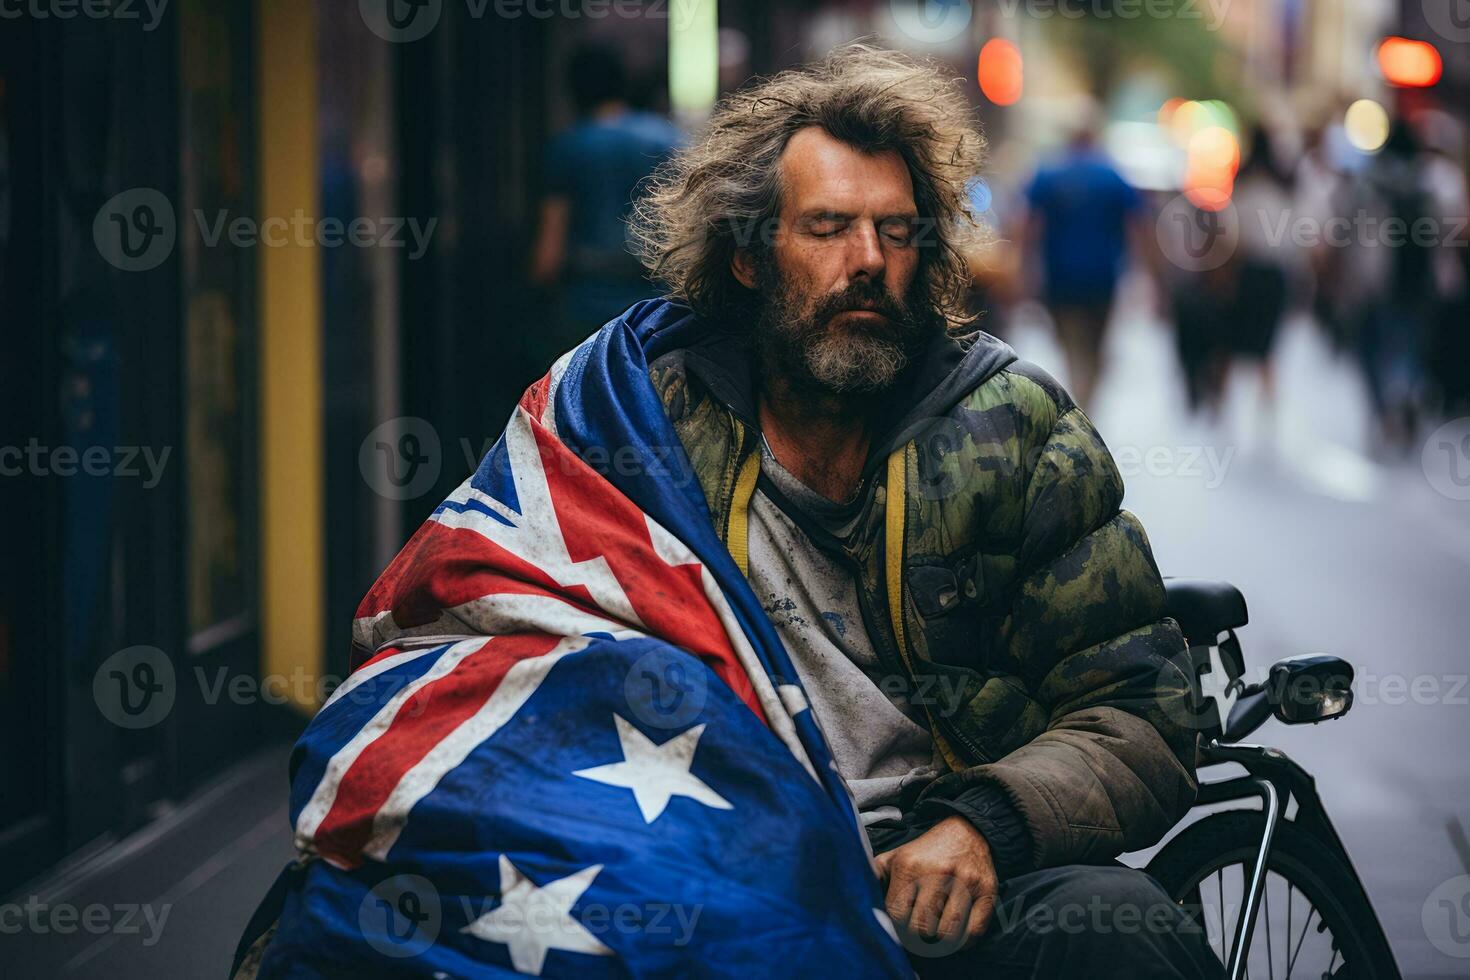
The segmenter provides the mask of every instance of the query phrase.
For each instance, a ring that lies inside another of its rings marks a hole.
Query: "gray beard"
[[[914,302],[895,304],[889,296],[882,296],[889,308],[881,310],[895,327],[887,336],[861,330],[834,336],[825,323],[836,311],[819,305],[809,316],[792,315],[795,299],[777,274],[768,268],[763,298],[755,327],[756,349],[764,370],[787,379],[794,387],[818,394],[849,396],[879,393],[892,387],[918,350],[937,332]]]
[[[833,393],[846,394],[872,393],[889,389],[909,362],[909,354],[901,345],[889,339],[860,334],[838,337],[823,333],[801,346],[805,372],[812,382]]]

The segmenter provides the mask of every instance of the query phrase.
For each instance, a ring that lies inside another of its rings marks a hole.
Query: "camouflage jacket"
[[[1111,455],[1088,419],[1056,382],[990,335],[978,334],[937,341],[887,400],[855,503],[856,528],[842,541],[809,522],[802,525],[815,545],[844,560],[854,572],[868,631],[881,657],[928,714],[931,730],[951,772],[932,783],[923,794],[942,798],[985,783],[1001,791],[1029,831],[1032,867],[1098,862],[1155,843],[1193,803],[1195,734],[1186,724],[1189,682],[1171,660],[1185,648],[1178,626],[1164,615],[1164,589],[1143,529],[1133,514],[1120,510],[1123,485]],[[702,486],[711,518],[742,569],[746,568],[746,517],[756,485],[779,503],[779,491],[761,476],[749,356],[729,334],[712,329],[685,346],[653,345],[649,374]],[[676,333],[690,338],[687,322]]]

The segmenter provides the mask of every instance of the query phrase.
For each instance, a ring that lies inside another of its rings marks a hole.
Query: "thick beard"
[[[928,312],[917,288],[917,280],[902,303],[894,300],[881,283],[859,279],[841,293],[822,297],[807,314],[802,312],[808,297],[768,259],[760,263],[757,285],[762,296],[755,326],[756,347],[764,369],[782,377],[797,388],[824,394],[848,396],[881,392],[891,387],[913,358],[937,332],[937,318]],[[872,308],[888,320],[887,325],[876,329],[860,327],[835,334],[828,324],[835,315],[854,308]]]

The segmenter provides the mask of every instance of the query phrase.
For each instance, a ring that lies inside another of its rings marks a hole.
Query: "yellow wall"
[[[260,403],[261,582],[262,674],[284,676],[301,709],[311,711],[324,661],[324,569],[322,372],[320,251],[293,241],[282,246],[259,245]],[[256,0],[259,212],[262,225],[271,218],[290,219],[299,211],[314,220],[320,214],[314,4],[306,0]]]

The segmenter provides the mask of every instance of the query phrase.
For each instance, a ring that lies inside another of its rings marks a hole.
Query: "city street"
[[[1291,728],[1269,721],[1254,740],[1283,748],[1317,777],[1319,789],[1382,918],[1405,977],[1464,976],[1470,967],[1470,936],[1446,943],[1463,958],[1448,957],[1428,942],[1422,917],[1432,892],[1446,880],[1470,873],[1470,856],[1454,845],[1450,822],[1470,823],[1463,801],[1470,798],[1470,691],[1464,638],[1470,631],[1470,505],[1435,493],[1417,456],[1393,465],[1370,460],[1367,407],[1353,366],[1338,361],[1310,322],[1301,317],[1284,326],[1277,347],[1279,410],[1273,427],[1256,411],[1260,387],[1255,378],[1233,379],[1221,422],[1213,427],[1189,421],[1168,325],[1151,317],[1132,290],[1115,318],[1094,419],[1125,473],[1128,506],[1142,518],[1163,574],[1229,580],[1245,592],[1252,621],[1240,634],[1248,666],[1263,669],[1279,657],[1325,651],[1345,657],[1357,667],[1356,704],[1347,717],[1321,726]],[[1020,352],[1066,381],[1060,350],[1034,314],[1022,317],[1009,337]],[[1445,936],[1443,908],[1429,909]]]
[[[1283,748],[1318,778],[1318,788],[1378,908],[1406,978],[1464,976],[1470,961],[1441,952],[1425,937],[1426,904],[1440,884],[1470,872],[1449,828],[1453,820],[1469,824],[1470,770],[1462,756],[1470,741],[1470,697],[1462,637],[1470,630],[1470,507],[1435,493],[1416,457],[1393,465],[1370,460],[1367,416],[1354,370],[1336,360],[1309,321],[1294,319],[1282,332],[1278,349],[1280,405],[1274,425],[1256,411],[1260,386],[1253,377],[1233,383],[1222,422],[1211,427],[1188,419],[1169,331],[1129,289],[1114,324],[1094,417],[1126,476],[1127,506],[1142,517],[1164,575],[1228,579],[1245,591],[1252,621],[1240,634],[1249,666],[1262,669],[1279,657],[1319,650],[1345,656],[1357,667],[1357,702],[1348,717],[1323,726],[1290,728],[1269,721],[1256,740]],[[250,911],[290,853],[283,746],[244,762],[201,800],[182,809],[174,831],[139,834],[84,897],[157,895],[171,910],[173,926],[151,944],[129,936],[49,935],[23,952],[24,975],[136,977],[202,975],[221,970]],[[1022,354],[1066,381],[1061,355],[1040,312],[1023,306],[1008,337]],[[215,828],[185,855],[170,842],[203,826]],[[1470,958],[1470,937],[1440,943]],[[52,899],[68,896],[67,882],[58,882]]]

